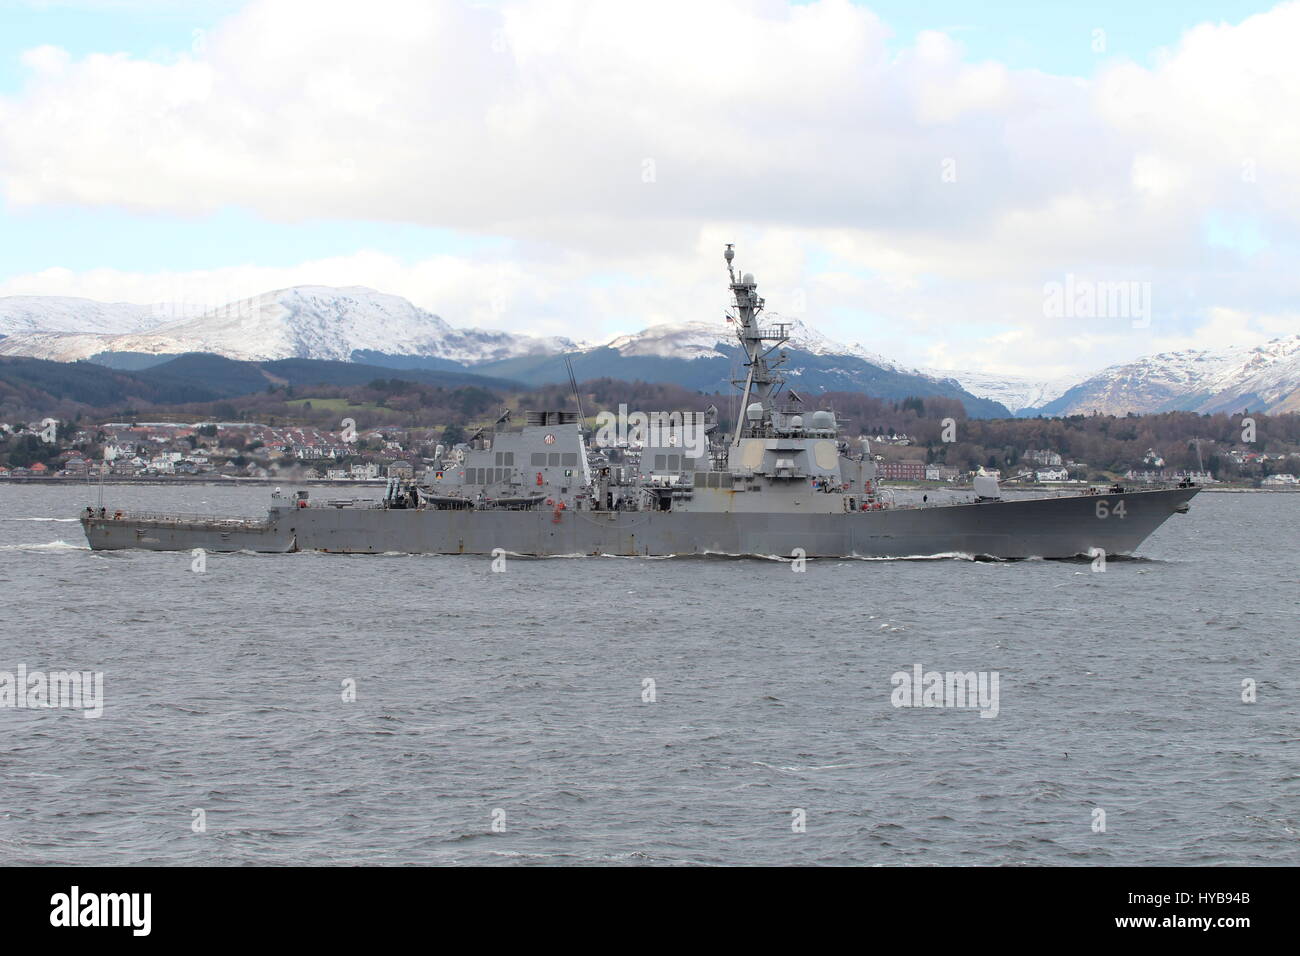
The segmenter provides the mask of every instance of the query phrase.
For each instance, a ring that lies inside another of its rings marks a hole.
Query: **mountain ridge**
[[[568,381],[567,355],[582,376],[659,380],[703,391],[729,391],[741,358],[734,337],[723,322],[660,325],[594,345],[560,337],[541,338],[507,332],[455,328],[440,317],[401,298],[361,286],[333,287],[307,284],[273,291],[140,330],[141,314],[159,314],[159,309],[115,310],[89,332],[76,328],[61,305],[57,319],[42,327],[29,300],[15,306],[0,298],[0,327],[12,330],[0,343],[0,354],[69,362],[89,359],[123,370],[144,369],[183,354],[201,352],[252,363],[291,358],[364,363],[388,368],[468,371],[541,385]],[[856,346],[842,346],[798,320],[790,322],[787,371],[792,387],[807,391],[850,390],[890,398],[938,396],[958,399],[971,415],[991,417],[1008,414],[1003,405],[968,393],[955,382],[936,380]]]
[[[401,297],[358,286],[303,285],[274,290],[195,314],[174,315],[169,308],[65,297],[15,296],[0,298],[0,354],[63,361],[89,360],[118,369],[143,369],[197,351],[251,363],[293,358],[356,363],[389,369],[480,373],[535,385],[567,381],[566,355],[580,376],[668,382],[703,391],[727,390],[741,358],[730,328],[722,322],[661,323],[596,344],[483,329],[461,329]],[[785,322],[788,332],[786,373],[792,388],[808,392],[851,390],[886,398],[940,396],[960,399],[972,415],[1058,416],[1099,411],[1122,414],[1182,410],[1300,411],[1300,335],[1280,338],[1252,348],[1166,352],[1115,365],[1090,375],[1051,380],[967,370],[912,368],[855,344],[836,343],[801,320],[769,316],[769,323]]]
[[[1272,413],[1300,412],[1300,334],[1274,339],[1253,347],[1238,346],[1218,351],[1192,349],[1161,353],[1108,367],[1080,381],[1031,413],[1052,416],[1098,412],[1105,414],[1148,413],[1181,410],[1208,413],[1253,410]]]

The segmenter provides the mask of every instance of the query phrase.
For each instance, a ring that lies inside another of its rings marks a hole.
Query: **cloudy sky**
[[[1300,2],[1031,2],[699,0],[528,0],[471,3],[442,0],[195,0],[0,0],[0,293],[77,295],[110,301],[216,303],[294,284],[363,285],[405,296],[454,323],[595,340],[662,322],[720,321],[727,301],[721,247],[732,241],[776,312],[911,364],[1053,378],[1164,350],[1250,344],[1300,330]],[[1058,315],[1049,291],[1069,281],[1074,288],[1131,282],[1135,314]]]

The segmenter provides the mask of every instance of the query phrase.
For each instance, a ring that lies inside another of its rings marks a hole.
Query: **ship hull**
[[[82,518],[88,541],[97,550],[130,549],[280,552],[489,554],[649,556],[711,554],[829,557],[907,557],[956,554],[997,558],[1066,558],[1103,551],[1108,555],[1129,555],[1172,514],[1182,510],[1200,489],[1188,488],[904,508],[846,514],[757,514],[714,512],[651,512],[419,510],[344,508],[273,509],[267,521],[232,524],[160,517]]]

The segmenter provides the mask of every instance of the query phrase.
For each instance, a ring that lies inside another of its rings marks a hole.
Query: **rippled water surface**
[[[99,720],[69,710],[0,708],[0,863],[164,864],[332,863],[1293,864],[1300,862],[1300,704],[1296,674],[1300,631],[1300,494],[1203,494],[1146,542],[1137,560],[1111,562],[1098,574],[1086,562],[812,561],[801,575],[784,562],[747,559],[510,559],[502,574],[484,557],[211,554],[204,573],[193,573],[190,554],[90,552],[72,516],[88,501],[84,487],[0,486],[0,581],[5,601],[0,668],[102,670],[107,704]],[[985,720],[974,709],[894,708],[890,675],[919,663],[926,670],[999,672],[999,715]],[[108,487],[108,506],[258,515],[269,502],[268,488]],[[1257,682],[1258,702],[1242,703],[1242,680]],[[194,810],[204,810],[207,832],[193,832]],[[343,682],[355,681],[356,701],[343,701]],[[805,811],[806,832],[794,832],[795,810]]]

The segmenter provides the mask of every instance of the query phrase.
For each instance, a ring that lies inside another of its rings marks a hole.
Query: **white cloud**
[[[803,289],[814,326],[918,364],[937,356],[1006,367],[1071,366],[1118,360],[1143,338],[1123,329],[1084,336],[1043,323],[1042,283],[1076,272],[1104,281],[1148,281],[1170,309],[1146,338],[1155,341],[1224,335],[1206,303],[1254,316],[1284,316],[1300,285],[1288,256],[1220,257],[1218,269],[1205,269],[1204,218],[1226,208],[1258,224],[1260,234],[1283,243],[1300,231],[1300,3],[1285,4],[1237,25],[1200,25],[1149,66],[1119,62],[1091,81],[968,61],[953,36],[927,31],[901,52],[890,48],[890,29],[869,10],[842,0],[788,6],[775,0],[655,3],[519,0],[492,7],[428,0],[379,0],[365,9],[300,0],[255,0],[204,36],[204,42],[163,62],[102,55],[77,59],[47,46],[27,53],[28,80],[21,94],[0,98],[0,188],[13,204],[78,203],[191,215],[235,204],[274,219],[357,218],[416,222],[517,239],[510,262],[451,257],[411,263],[346,248],[334,259],[286,269],[230,268],[207,274],[249,293],[303,281],[370,285],[407,296],[456,322],[553,332],[572,321],[611,332],[707,315],[719,298],[715,257],[722,241],[743,241],[742,255],[772,290]],[[14,276],[3,288],[100,289],[110,298],[138,300],[159,277],[100,271],[54,281]],[[484,283],[510,286],[508,313],[483,312]],[[1249,317],[1234,335],[1261,334],[1271,320]]]

